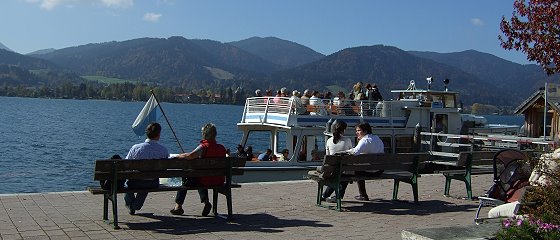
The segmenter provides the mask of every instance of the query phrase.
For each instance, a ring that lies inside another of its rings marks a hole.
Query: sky
[[[238,41],[252,37],[274,37],[298,43],[326,55],[351,47],[378,45],[394,46],[403,50],[428,51],[443,53],[458,52],[472,49],[491,54],[516,63],[527,64],[526,56],[521,52],[506,50],[500,47],[498,37],[501,33],[499,25],[503,15],[509,20],[513,12],[513,0],[479,0],[457,1],[435,0],[245,0],[32,0],[1,0],[0,4],[2,29],[0,33],[0,42],[14,51],[24,54],[43,49],[52,48],[58,49],[92,43],[127,40],[145,37],[164,38],[180,36],[190,39],[208,39],[224,42]]]

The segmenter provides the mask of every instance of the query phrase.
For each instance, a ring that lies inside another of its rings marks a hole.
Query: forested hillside
[[[434,77],[433,89],[443,89],[443,79],[450,79],[449,89],[460,93],[462,102],[466,105],[477,103],[495,105],[502,109],[513,108],[546,82],[558,82],[558,77],[548,77],[535,65],[521,65],[498,58],[492,55],[471,50],[455,53],[406,52],[396,47],[380,45],[349,48],[325,56],[299,44],[273,37],[263,38],[258,37],[227,43],[210,40],[187,39],[182,37],[164,38],[143,38],[117,42],[95,43],[49,51],[41,51],[27,56],[0,49],[0,83],[3,88],[0,95],[43,96],[54,97],[101,98],[128,100],[144,100],[150,88],[157,88],[164,92],[168,101],[233,102],[242,103],[241,98],[248,96],[258,88],[276,90],[286,86],[289,90],[297,89],[301,92],[306,89],[336,92],[340,91],[349,92],[355,82],[376,83],[386,98],[392,98],[389,90],[406,88],[411,80],[415,80],[418,88],[426,88],[426,77]],[[106,82],[99,79],[115,79],[117,82]]]

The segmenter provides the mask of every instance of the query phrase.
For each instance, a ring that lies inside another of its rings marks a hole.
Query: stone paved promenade
[[[186,211],[184,216],[173,216],[169,212],[173,205],[174,192],[150,193],[143,208],[133,216],[129,215],[122,199],[123,195],[119,195],[119,220],[122,229],[116,230],[102,221],[102,196],[98,195],[94,196],[87,192],[72,192],[0,195],[0,235],[2,240],[15,239],[217,239],[365,239],[401,239],[401,230],[410,229],[451,226],[471,225],[478,202],[460,199],[467,195],[462,182],[452,181],[451,197],[443,197],[444,176],[440,175],[423,175],[420,179],[420,205],[413,204],[410,185],[401,183],[399,198],[407,201],[391,201],[392,181],[386,180],[368,181],[366,186],[372,201],[366,202],[355,201],[353,197],[358,192],[355,184],[349,185],[346,199],[343,203],[344,212],[339,212],[315,206],[316,183],[309,181],[253,184],[246,184],[241,188],[233,190],[233,198],[234,222],[228,223],[218,218],[200,216],[203,205],[199,203],[197,191],[189,192],[185,205]],[[473,177],[473,196],[482,195],[491,184],[491,175],[481,175]],[[225,199],[221,195],[219,210],[222,213],[226,212]]]

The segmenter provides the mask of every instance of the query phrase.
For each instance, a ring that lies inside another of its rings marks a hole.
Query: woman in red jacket
[[[222,145],[217,143],[216,140],[217,131],[215,125],[210,122],[202,127],[202,139],[197,147],[191,152],[178,155],[177,158],[192,159],[198,158],[225,157],[226,155],[226,148]],[[209,186],[220,185],[225,182],[225,177],[221,176],[213,176],[211,177],[207,177],[189,178],[183,181],[184,184],[200,186]],[[177,193],[175,200],[176,205],[174,209],[170,210],[171,214],[176,215],[181,215],[185,212],[182,207],[187,193],[186,189],[178,192]],[[204,203],[204,207],[202,212],[202,216],[207,216],[210,212],[212,206],[209,201],[208,193],[208,189],[200,189],[198,192],[202,203]]]

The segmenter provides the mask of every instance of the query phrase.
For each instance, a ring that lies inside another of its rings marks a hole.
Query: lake
[[[0,180],[0,193],[45,192],[84,190],[87,185],[95,184],[92,179],[94,160],[108,158],[115,154],[119,154],[124,158],[131,146],[144,140],[138,137],[132,132],[131,125],[146,102],[127,102],[95,100],[45,99],[0,97],[0,128],[3,135],[0,139]],[[185,151],[190,151],[196,147],[201,137],[201,126],[210,121],[218,127],[218,142],[234,150],[241,138],[241,132],[237,130],[236,124],[241,118],[244,106],[219,105],[180,104],[162,103],[163,109]],[[172,153],[180,153],[180,149],[168,125],[162,117],[159,121],[163,127],[161,142]]]
[[[144,140],[138,137],[132,132],[131,125],[146,102],[126,102],[98,100],[45,99],[0,97],[0,128],[3,135],[0,139],[0,177],[3,181],[0,185],[0,194],[10,193],[76,191],[85,190],[86,186],[95,184],[92,179],[93,168],[95,159],[106,159],[115,154],[125,157],[131,146]],[[190,151],[196,147],[201,137],[201,126],[208,122],[214,123],[218,130],[218,141],[234,151],[241,138],[241,132],[237,130],[236,124],[241,118],[244,106],[220,105],[183,104],[162,103],[163,109],[185,151]],[[163,128],[161,142],[173,154],[181,151],[168,125],[162,117],[160,121]],[[487,116],[489,123],[522,124],[523,116]]]

